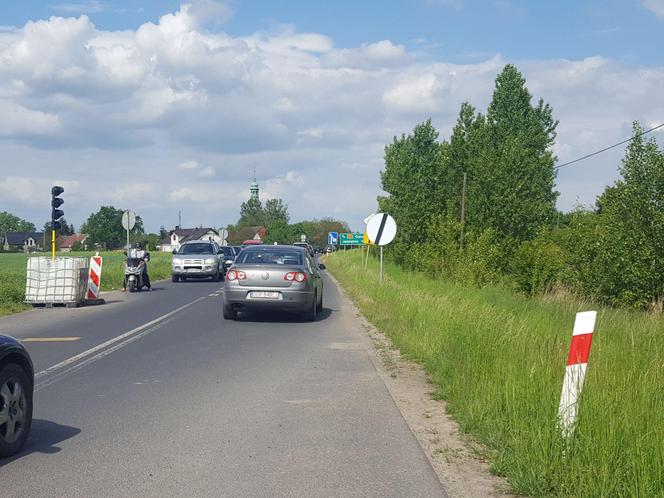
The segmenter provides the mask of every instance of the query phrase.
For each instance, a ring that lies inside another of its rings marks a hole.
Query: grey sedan
[[[323,285],[318,266],[305,249],[292,246],[248,246],[243,249],[226,275],[223,294],[223,315],[225,319],[236,319],[239,311],[251,309],[267,309],[292,311],[302,313],[310,320],[316,321],[318,312],[322,311],[323,293]]]

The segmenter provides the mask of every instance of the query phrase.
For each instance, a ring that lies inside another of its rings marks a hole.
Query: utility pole
[[[464,242],[465,215],[465,203],[467,180],[467,174],[465,171],[463,175],[462,199],[461,200],[461,223],[460,244],[460,248],[463,252]]]

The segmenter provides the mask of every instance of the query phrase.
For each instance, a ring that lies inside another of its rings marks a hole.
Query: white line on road
[[[53,383],[72,372],[101,358],[133,342],[157,329],[176,314],[207,298],[205,296],[197,299],[174,310],[140,326],[65,360],[46,369],[35,374],[36,385],[35,386],[35,392]],[[39,380],[52,374],[56,374],[41,381]],[[65,367],[70,367],[61,372]],[[115,346],[105,349],[114,344]],[[120,341],[124,341],[117,344]]]

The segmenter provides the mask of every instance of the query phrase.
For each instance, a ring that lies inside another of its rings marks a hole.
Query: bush
[[[513,256],[511,264],[512,274],[519,289],[531,295],[546,293],[552,289],[555,284],[562,283],[565,278],[567,258],[566,251],[556,242],[552,238],[550,232],[546,231],[533,240],[521,243]]]

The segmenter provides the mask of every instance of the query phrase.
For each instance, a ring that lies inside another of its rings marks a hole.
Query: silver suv
[[[184,281],[188,278],[201,278],[210,277],[215,281],[219,281],[223,275],[223,267],[224,263],[223,256],[219,254],[219,247],[215,242],[199,240],[184,243],[178,250],[173,250],[172,269],[172,282]]]

